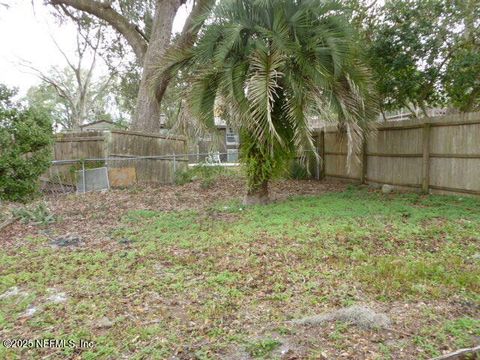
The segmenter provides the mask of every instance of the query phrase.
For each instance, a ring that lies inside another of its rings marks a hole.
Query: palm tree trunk
[[[246,164],[247,169],[246,173],[247,177],[247,192],[243,200],[244,205],[250,205],[265,204],[270,201],[268,183],[271,177],[271,172],[268,166],[267,167],[268,162],[264,152],[259,147],[259,145],[253,135],[245,132],[243,135],[244,145],[243,160]]]
[[[268,180],[265,180],[255,187],[249,188],[243,202],[245,206],[246,205],[253,205],[266,204],[270,202]]]

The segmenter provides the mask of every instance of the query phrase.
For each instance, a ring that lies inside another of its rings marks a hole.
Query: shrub
[[[177,174],[174,182],[178,185],[183,185],[198,179],[202,182],[200,184],[201,188],[206,189],[212,187],[215,183],[217,177],[226,173],[225,169],[221,166],[213,166],[204,164],[200,164]]]
[[[40,203],[35,207],[31,209],[23,208],[13,210],[12,213],[15,217],[20,219],[22,223],[26,224],[31,223],[38,225],[47,225],[51,223],[55,222],[55,217],[48,208],[45,203]]]
[[[300,161],[301,160],[294,159],[291,164],[290,171],[290,178],[297,180],[304,180],[310,178],[310,176],[307,168],[305,164]]]
[[[13,201],[25,201],[38,190],[38,177],[48,169],[51,158],[51,146],[53,141],[51,121],[47,114],[39,110],[25,107],[18,103],[13,103],[12,98],[17,93],[0,83],[0,198]]]

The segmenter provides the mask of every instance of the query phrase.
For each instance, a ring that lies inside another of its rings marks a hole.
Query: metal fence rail
[[[216,153],[198,153],[176,154],[170,154],[158,156],[143,156],[123,155],[119,155],[114,157],[96,158],[75,159],[61,160],[53,160],[51,165],[59,165],[68,164],[93,162],[106,161],[114,161],[137,160],[144,160],[148,159],[155,160],[170,160],[175,162],[180,161],[189,161],[188,157],[191,156],[206,156],[206,157],[214,155],[220,156],[229,154],[227,153],[214,152]],[[226,162],[219,162],[220,165]]]

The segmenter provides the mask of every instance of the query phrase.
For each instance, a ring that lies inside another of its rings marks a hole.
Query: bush
[[[290,171],[290,177],[291,179],[300,180],[305,180],[310,178],[310,175],[307,168],[305,164],[300,161],[301,160],[294,159],[291,164]]]
[[[51,120],[45,112],[31,108],[26,108],[18,103],[13,103],[12,98],[16,93],[0,83],[0,199],[15,201],[25,201],[38,190],[38,177],[47,170],[50,164],[51,156],[51,146],[53,141]]]

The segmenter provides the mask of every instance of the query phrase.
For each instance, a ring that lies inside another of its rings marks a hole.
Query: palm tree
[[[188,71],[192,76],[187,98],[193,114],[203,123],[213,124],[215,103],[219,99],[229,106],[230,122],[240,130],[242,141],[241,156],[246,168],[247,178],[247,190],[246,203],[264,203],[268,201],[268,183],[291,159],[299,150],[314,149],[307,116],[317,113],[326,118],[335,120],[346,129],[350,145],[360,138],[370,119],[374,119],[375,101],[370,73],[362,61],[354,32],[342,14],[342,9],[337,2],[314,0],[221,0],[214,8],[191,48],[171,48],[166,63],[162,64],[159,75],[174,74],[180,71]]]

